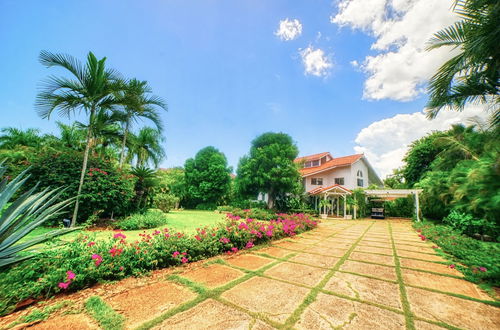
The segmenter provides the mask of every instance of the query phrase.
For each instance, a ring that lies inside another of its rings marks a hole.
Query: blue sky
[[[390,8],[387,1],[354,0],[367,8],[368,13],[384,11],[385,16],[352,14],[346,0],[336,2],[315,0],[291,1],[258,0],[238,1],[35,1],[2,0],[0,4],[0,42],[2,46],[0,72],[4,82],[0,91],[0,127],[11,126],[24,128],[38,127],[45,132],[55,132],[55,121],[69,119],[53,117],[49,120],[43,120],[37,116],[33,106],[39,83],[50,74],[61,74],[59,70],[43,68],[36,58],[41,50],[71,54],[83,60],[89,50],[99,57],[107,56],[107,65],[118,70],[126,77],[135,77],[149,82],[155,93],[167,101],[170,110],[162,115],[166,126],[166,158],[161,167],[178,166],[206,145],[213,145],[225,153],[231,165],[235,167],[240,157],[248,151],[252,139],[263,132],[280,131],[290,134],[297,143],[302,155],[328,151],[339,156],[365,151],[382,173],[393,164],[382,167],[380,150],[359,138],[363,128],[365,136],[373,125],[401,114],[410,115],[421,112],[428,97],[421,91],[430,73],[408,77],[408,72],[419,71],[412,67],[399,69],[399,62],[380,64],[388,67],[384,72],[370,64],[370,58],[382,58],[392,52],[405,56],[403,46],[392,41],[385,48],[373,47],[383,37],[378,30],[388,12],[396,12],[395,19],[403,20],[417,9],[413,7]],[[304,49],[320,50],[329,68],[316,75],[305,71]],[[303,30],[291,40],[284,40],[275,34],[282,20],[298,20]],[[418,82],[402,91],[386,90],[392,80],[396,90],[407,80]],[[451,16],[442,9],[443,25],[449,22]],[[376,90],[368,86],[370,78],[375,79]],[[401,75],[401,83],[394,82],[395,75]],[[384,6],[369,7],[382,1]],[[422,19],[429,15],[424,10],[421,14]],[[425,5],[428,0],[417,0]]]

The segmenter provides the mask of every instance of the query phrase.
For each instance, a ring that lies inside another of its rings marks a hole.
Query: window
[[[344,178],[342,177],[340,178],[335,178],[334,180],[335,184],[342,185],[344,185]]]
[[[363,187],[363,179],[358,178],[357,181],[357,186],[362,187]]]
[[[318,160],[314,160],[316,161],[312,161],[312,167],[319,166],[320,165],[320,161]]]
[[[357,173],[357,177],[358,177],[362,178],[363,176],[363,174],[361,170],[358,170]]]
[[[315,167],[320,165],[320,161],[318,160],[314,160],[312,161],[308,161],[304,163],[304,168]]]
[[[304,168],[312,167],[311,166],[311,162],[309,161],[304,163]]]
[[[323,183],[323,179],[321,178],[312,178],[311,181],[311,185],[322,185]]]

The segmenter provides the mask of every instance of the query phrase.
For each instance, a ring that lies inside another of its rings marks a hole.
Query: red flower
[[[116,233],[113,237],[113,238],[117,239],[119,238],[124,239],[127,237],[122,233]]]
[[[185,257],[184,256],[181,260],[182,263],[184,264],[188,262],[188,259]]]
[[[95,266],[99,266],[101,263],[103,259],[100,255],[96,254],[93,254],[91,258],[95,260]]]
[[[109,254],[110,253],[112,257],[119,256],[122,252],[124,250],[120,249],[119,249],[115,247],[113,247],[113,248],[109,250]]]
[[[90,247],[96,244],[95,243],[95,242],[92,241],[88,243],[87,246]]]
[[[456,267],[454,266],[456,265],[452,264],[448,266],[450,267],[449,268],[453,269]]]

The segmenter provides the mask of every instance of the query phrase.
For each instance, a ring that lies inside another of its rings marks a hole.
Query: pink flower
[[[249,241],[249,243],[248,241],[245,247],[246,249],[250,249],[250,248],[254,247],[254,246],[253,242]]]
[[[222,237],[219,241],[225,244],[229,243],[230,241],[228,238],[224,237]]]
[[[232,250],[231,251],[234,253],[238,252],[238,248],[234,247],[230,249]]]
[[[119,239],[124,239],[127,237],[122,233],[116,233],[113,237],[116,239],[121,238]]]
[[[95,243],[95,242],[92,241],[88,243],[87,246],[90,247],[96,244]]]
[[[456,267],[454,266],[456,265],[452,264],[448,266],[450,267],[449,268],[453,269]]]
[[[64,290],[68,288],[70,283],[72,282],[69,281],[67,282],[60,282],[58,285],[59,288],[64,289]]]
[[[250,230],[249,229],[248,225],[244,222],[241,222],[238,227],[241,231],[242,229],[246,230]]]
[[[115,247],[113,247],[113,248],[109,250],[109,254],[110,253],[112,257],[119,256],[122,252],[124,250],[120,249],[119,249]]]
[[[167,233],[163,236],[166,236],[164,237],[168,239],[170,236],[171,235]]]
[[[76,276],[76,274],[71,271],[67,271],[67,276],[68,280],[73,280]]]
[[[188,262],[188,259],[185,257],[184,256],[181,260],[182,263],[184,264]]]
[[[267,232],[266,230],[266,234],[268,237],[272,237],[273,235],[273,234],[272,230],[268,230]]]
[[[174,258],[180,255],[180,252],[176,251],[172,254],[172,258],[173,256]]]
[[[96,254],[93,254],[91,258],[95,260],[95,266],[99,266],[101,263],[103,259],[100,255]]]
[[[201,237],[199,235],[195,235],[195,239],[199,241],[201,241]]]
[[[486,272],[487,270],[487,268],[483,267],[479,267],[479,270],[482,272]]]
[[[123,265],[122,267],[121,265],[119,268],[120,271],[123,271],[124,269]]]
[[[433,249],[438,249],[440,247],[436,246],[432,246]]]

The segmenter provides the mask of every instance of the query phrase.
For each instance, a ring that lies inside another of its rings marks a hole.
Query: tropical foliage
[[[29,177],[25,171],[9,182],[6,178],[0,181],[0,268],[10,265],[35,256],[34,251],[27,251],[33,246],[44,242],[54,237],[62,235],[72,230],[68,229],[55,230],[46,234],[35,237],[23,242],[21,240],[38,227],[50,219],[64,213],[67,206],[73,201],[70,199],[57,202],[58,198],[64,192],[60,189],[51,190],[47,188],[39,191],[36,186],[23,193],[14,199],[14,196],[25,183]],[[0,165],[0,178],[4,175],[6,169],[2,162]]]
[[[496,125],[500,124],[500,100],[499,96],[500,84],[500,47],[498,41],[500,37],[500,2],[496,0],[456,0],[454,9],[462,20],[436,33],[430,41],[428,48],[430,50],[442,47],[450,47],[459,53],[443,64],[430,81],[430,98],[428,104],[428,113],[431,118],[435,117],[442,108],[448,107],[459,111],[463,109],[466,104],[472,102],[488,104],[491,108],[492,114],[492,124]]]

